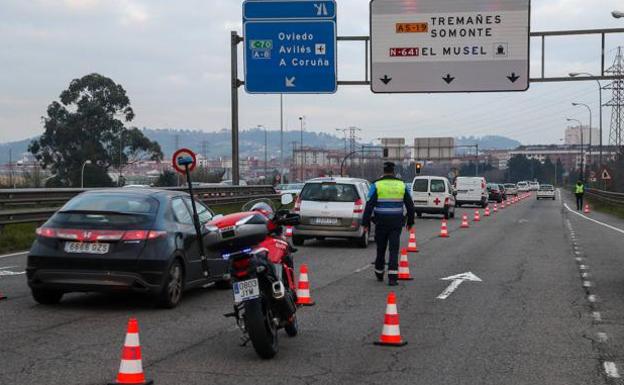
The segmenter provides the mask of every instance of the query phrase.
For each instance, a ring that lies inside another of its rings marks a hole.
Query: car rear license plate
[[[413,204],[417,205],[424,206],[428,205],[428,201],[424,200],[425,201],[419,200],[413,202],[415,203]]]
[[[94,243],[72,242],[66,242],[64,248],[65,252],[69,253],[92,254],[102,255],[108,253],[110,248],[110,244],[106,243]]]
[[[337,218],[313,218],[312,220],[312,224],[317,225],[337,225],[339,221],[338,220]]]
[[[233,284],[234,302],[236,303],[240,303],[254,299],[259,297],[260,293],[258,279],[252,279],[246,281],[236,282]]]

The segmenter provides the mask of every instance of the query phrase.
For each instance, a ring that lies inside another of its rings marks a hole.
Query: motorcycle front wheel
[[[261,296],[260,298],[245,302],[245,313],[244,317],[245,327],[248,333],[253,346],[257,354],[264,359],[271,359],[278,353],[278,338],[277,327],[272,319],[273,315],[268,305]]]

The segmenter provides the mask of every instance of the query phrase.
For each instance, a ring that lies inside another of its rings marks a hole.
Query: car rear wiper
[[[76,214],[99,215],[110,215],[131,216],[140,215],[145,216],[152,215],[148,213],[128,212],[117,211],[103,210],[63,210],[58,213],[72,214]]]

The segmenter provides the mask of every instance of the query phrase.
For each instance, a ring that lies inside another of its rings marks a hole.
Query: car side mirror
[[[284,206],[286,206],[292,203],[293,203],[294,199],[292,195],[293,194],[283,194],[281,197],[281,204]]]

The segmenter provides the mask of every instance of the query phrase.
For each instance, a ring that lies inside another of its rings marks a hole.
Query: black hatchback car
[[[73,198],[41,227],[37,229],[37,237],[29,253],[26,272],[29,286],[36,301],[43,304],[57,304],[64,294],[70,292],[138,292],[152,294],[162,307],[175,307],[180,301],[184,290],[214,282],[224,286],[229,285],[227,272],[228,264],[220,255],[208,256],[209,276],[204,277],[198,243],[193,223],[190,196],[183,192],[148,189],[112,189],[83,193]],[[213,212],[202,203],[196,201],[201,224],[209,222],[214,216]]]

